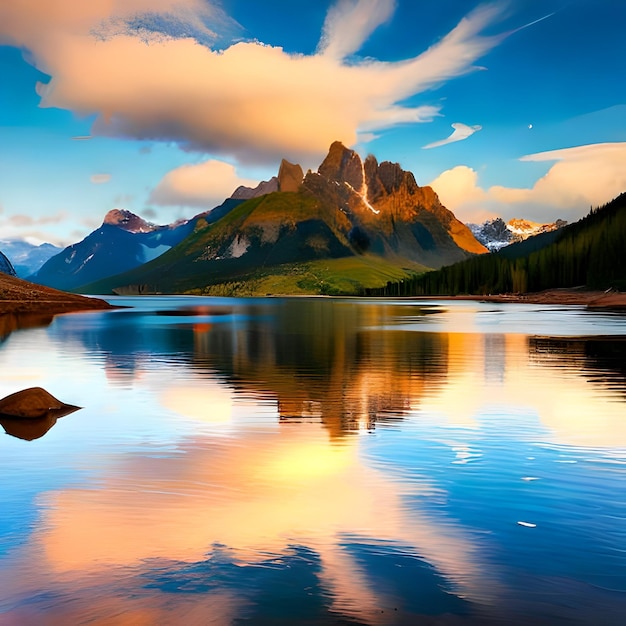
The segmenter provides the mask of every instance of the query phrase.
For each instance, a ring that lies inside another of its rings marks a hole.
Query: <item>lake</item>
[[[304,298],[229,299],[182,297],[111,298],[112,302],[133,308],[58,316],[47,327],[26,321],[5,330],[0,345],[0,397],[30,386],[41,386],[63,401],[84,407],[58,421],[0,436],[0,624],[27,624],[623,624],[626,606],[626,315],[574,307],[458,301],[411,301]]]

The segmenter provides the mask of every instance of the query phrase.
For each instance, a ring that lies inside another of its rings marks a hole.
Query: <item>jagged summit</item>
[[[473,233],[477,240],[487,247],[490,251],[496,251],[510,244],[525,240],[530,237],[547,232],[551,232],[561,228],[567,224],[566,220],[558,219],[552,223],[547,223],[543,224],[520,218],[514,218],[505,223],[503,219],[498,217],[492,220],[488,220],[481,224],[473,224],[471,223],[467,225]]]
[[[230,197],[235,200],[247,200],[259,197],[275,192],[297,192],[304,178],[302,169],[300,165],[291,163],[284,158],[281,162],[277,176],[274,176],[267,181],[262,181],[255,187],[239,186]]]
[[[129,232],[140,233],[152,232],[160,227],[147,221],[128,210],[124,209],[112,209],[104,216],[103,225],[108,225],[117,226]]]
[[[246,200],[262,196],[279,190],[278,179],[275,175],[268,181],[261,181],[257,186],[253,188],[242,185],[235,190],[231,196],[232,199],[241,200]]]
[[[423,261],[437,265],[436,256],[429,253],[447,245],[440,235],[433,236],[439,222],[457,247],[472,253],[483,253],[487,250],[475,239],[470,230],[442,205],[433,189],[427,186],[419,187],[412,172],[403,170],[399,164],[386,161],[380,163],[371,154],[363,161],[357,153],[337,141],[331,144],[328,154],[316,172],[307,173],[302,186],[305,190],[336,205],[360,227],[382,234],[386,237],[385,253],[394,252],[413,259],[417,254]],[[403,234],[397,232],[397,223],[404,223]],[[394,231],[396,235],[389,237]]]

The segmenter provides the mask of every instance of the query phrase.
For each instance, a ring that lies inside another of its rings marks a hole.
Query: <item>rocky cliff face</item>
[[[339,142],[334,142],[316,174],[308,172],[301,188],[329,203],[333,203],[350,218],[362,247],[380,254],[396,254],[435,267],[465,258],[468,253],[483,253],[487,250],[475,239],[470,230],[442,205],[432,188],[418,186],[412,173],[404,170],[396,163],[386,162],[378,163],[375,157],[369,155],[364,162],[356,152],[345,147]]]
[[[278,191],[285,192],[297,192],[302,184],[303,178],[303,172],[301,166],[297,164],[293,164],[284,159],[281,162],[278,175]]]
[[[160,227],[147,221],[128,210],[124,209],[113,209],[106,214],[102,225],[107,225],[116,226],[128,232],[135,233],[143,233],[152,232]]]

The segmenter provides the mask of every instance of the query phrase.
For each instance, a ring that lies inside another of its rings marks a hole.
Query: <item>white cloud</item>
[[[202,163],[190,165],[184,165],[167,173],[152,192],[149,202],[160,205],[178,205],[196,207],[208,209],[216,206],[232,194],[235,189],[241,185],[256,187],[258,181],[243,178],[238,175],[233,165],[217,160],[209,160]]]
[[[111,26],[145,11],[175,14],[195,32],[192,16],[207,14],[202,24],[216,17],[216,8],[199,0],[96,0],[84,4],[69,0],[23,0],[0,4],[0,41],[27,48],[35,65],[52,77],[49,83],[37,86],[42,106],[68,109],[82,115],[96,115],[92,134],[176,142],[182,147],[257,162],[284,157],[307,164],[316,164],[334,139],[354,146],[360,131],[371,132],[401,124],[431,120],[439,111],[439,107],[400,105],[405,99],[474,69],[474,62],[500,42],[503,36],[481,36],[481,32],[496,22],[501,10],[494,4],[483,6],[469,14],[448,34],[419,56],[397,62],[382,62],[370,59],[346,63],[343,57],[356,50],[375,27],[390,17],[395,4],[389,0],[340,1],[329,12],[318,52],[312,55],[288,54],[283,49],[256,42],[239,42],[223,50],[213,50],[192,37],[175,38]]]
[[[453,123],[452,125],[453,130],[452,134],[445,139],[433,142],[424,146],[423,149],[429,149],[442,146],[467,139],[476,132],[481,130],[483,126],[477,125],[469,126],[462,123]]]
[[[555,161],[546,174],[530,188],[512,188],[501,186],[493,186],[485,190],[479,186],[477,173],[469,167],[459,166],[446,171],[430,183],[438,194],[443,204],[452,211],[463,221],[481,221],[490,217],[501,216],[506,221],[517,216],[539,222],[549,222],[561,218],[573,222],[588,213],[590,207],[600,206],[626,190],[626,142],[585,145],[524,156],[519,160],[536,162]]]
[[[111,179],[111,175],[107,173],[98,173],[91,175],[90,178],[91,183],[96,184],[101,184],[108,183]]]

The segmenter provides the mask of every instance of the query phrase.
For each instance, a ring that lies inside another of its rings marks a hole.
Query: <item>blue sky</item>
[[[21,237],[66,244],[79,240],[100,224],[106,211],[124,207],[160,224],[214,207],[240,183],[253,184],[274,174],[282,157],[315,170],[332,141],[339,140],[365,154],[397,162],[414,173],[419,184],[432,184],[446,206],[465,222],[499,215],[545,221],[577,218],[626,189],[626,83],[624,76],[626,4],[620,0],[507,0],[483,3],[466,0],[327,0],[306,1],[266,0],[94,0],[85,4],[69,0],[7,0],[0,7],[0,238]]]

